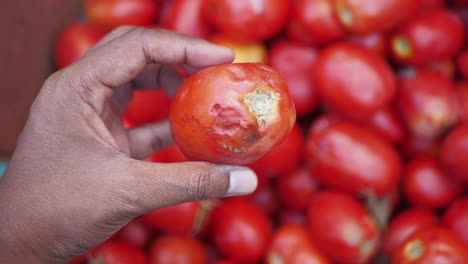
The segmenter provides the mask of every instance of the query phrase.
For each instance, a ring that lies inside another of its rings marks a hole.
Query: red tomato
[[[218,260],[210,263],[213,264],[236,264],[238,263],[230,260]]]
[[[331,260],[330,262],[316,247],[308,245],[302,245],[295,248],[290,256],[286,259],[284,263],[291,264],[302,264],[306,263],[323,264],[331,264]]]
[[[468,181],[468,125],[460,125],[451,131],[444,140],[441,147],[440,158],[445,168],[450,174],[467,183]]]
[[[168,117],[170,104],[170,99],[163,90],[137,90],[133,92],[132,99],[129,104],[123,116],[123,119],[126,123],[128,127],[134,127],[142,125],[149,123],[156,122],[160,121]]]
[[[318,184],[316,180],[311,174],[309,169],[305,168],[300,168],[290,174],[279,178],[276,186],[277,188],[277,192],[281,201],[285,208],[293,210],[304,210],[307,208],[310,197],[318,190]]]
[[[160,237],[154,241],[149,251],[150,259],[150,264],[188,264],[186,263],[195,264],[204,264],[208,263],[208,258],[206,250],[201,242],[193,238],[189,237],[169,235],[165,235]]]
[[[450,204],[455,198],[461,194],[462,190],[462,186],[448,175],[444,171],[442,167],[436,159],[428,156],[420,156],[412,159],[406,166],[403,179],[403,187],[405,195],[408,200],[413,206],[434,209],[440,209]]]
[[[392,264],[405,264],[409,263],[414,264],[437,264],[447,263],[454,264],[461,264],[468,263],[468,253],[464,244],[454,233],[447,229],[438,227],[432,227],[428,228],[425,228],[411,235],[400,247],[396,249],[392,255]]]
[[[73,259],[68,262],[68,264],[87,264],[88,262],[87,256],[86,254],[82,254],[82,255],[77,256],[73,258]]]
[[[332,0],[296,0],[294,4],[294,17],[300,25],[308,35],[307,37],[311,39],[315,44],[322,44],[340,39],[345,36],[345,30],[336,18],[333,11]]]
[[[203,0],[175,0],[172,5],[168,12],[167,17],[164,22],[163,26],[171,30],[197,37],[204,38],[209,37],[211,30],[203,18],[202,12],[202,8]]]
[[[363,0],[335,0],[335,8],[338,19],[347,29],[355,33],[362,34],[368,34],[374,32],[388,31],[416,14],[420,6],[420,0],[399,0],[385,1]]]
[[[454,14],[445,10],[438,10],[430,12],[424,13],[414,17],[406,23],[402,25],[398,32],[393,35],[391,39],[391,50],[395,59],[401,63],[410,64],[425,64],[433,60],[442,60],[447,59],[456,54],[462,48],[465,38],[465,33],[463,24],[459,18]],[[445,41],[440,41],[442,39]]]
[[[256,62],[267,63],[268,61],[268,54],[267,47],[261,42],[252,42],[238,41],[234,40],[218,35],[211,38],[210,41],[216,44],[227,47],[233,50],[235,54],[235,58],[233,62],[238,63]]]
[[[433,61],[426,65],[425,64],[425,69],[432,70],[440,73],[446,77],[452,80],[455,76],[456,71],[454,62],[450,59],[448,59],[446,60]]]
[[[304,212],[287,210],[284,210],[280,211],[278,216],[280,224],[281,225],[305,225],[306,223],[306,217]]]
[[[148,227],[145,224],[141,218],[138,218],[133,220],[126,225],[117,232],[114,236],[116,236],[118,240],[122,240],[138,247],[144,248],[149,241],[152,235],[152,233]]]
[[[294,18],[291,18],[286,28],[286,34],[289,40],[308,45],[310,45],[314,44],[314,41],[305,29],[303,24],[301,24],[297,18],[293,17]]]
[[[155,230],[162,231],[172,234],[199,234],[207,225],[213,205],[210,200],[203,201],[189,202],[165,208],[158,209],[150,212],[144,215],[143,218],[148,225]]]
[[[438,72],[420,69],[399,78],[400,90],[397,99],[397,105],[407,126],[412,134],[417,137],[427,138],[429,139],[436,138],[457,122],[459,115],[458,103],[454,87],[450,80]]]
[[[288,85],[290,96],[294,103],[298,117],[303,117],[311,113],[315,108],[317,104],[317,94],[313,83],[313,79],[311,73],[315,64],[318,53],[317,49],[306,45],[286,40],[281,40],[272,44],[269,51],[269,55],[270,65],[274,68],[285,78]]]
[[[140,248],[125,242],[114,242],[108,244],[97,251],[95,259],[100,263],[107,264],[147,264],[148,260],[144,253]]]
[[[86,0],[84,6],[84,11],[86,16],[90,22],[103,28],[104,29],[109,30],[122,25],[128,25],[143,26],[151,24],[156,21],[156,18],[159,11],[158,6],[154,0]]]
[[[286,137],[293,127],[296,119],[294,105],[289,96],[285,80],[273,69],[265,64],[255,63],[235,63],[206,68],[188,78],[179,90],[172,102],[169,117],[173,136],[181,150],[187,157],[193,160],[203,160],[217,163],[236,164],[245,164],[252,163],[268,153]]]
[[[147,161],[156,162],[168,163],[189,161],[180,150],[176,144],[174,144],[170,146],[160,150],[156,152],[151,156],[147,159]]]
[[[379,245],[379,230],[377,224],[367,212],[365,208],[353,197],[346,194],[334,191],[322,191],[314,194],[310,201],[308,212],[308,224],[310,234],[319,249],[328,257],[335,262],[342,263],[368,263],[374,256],[377,252]]]
[[[397,151],[393,147],[392,145],[373,131],[352,122],[336,120],[323,128],[312,130],[307,139],[307,157],[310,164],[312,164],[312,173],[320,182],[326,186],[343,190],[357,194],[362,194],[370,192],[374,195],[381,196],[392,192],[398,184],[402,167],[402,162]]]
[[[349,41],[359,45],[371,51],[380,56],[385,57],[387,54],[387,36],[383,33],[379,32],[376,32],[365,35],[350,35],[348,38]]]
[[[406,135],[406,131],[404,125],[396,112],[391,107],[387,107],[378,111],[371,117],[369,125],[381,135],[391,142],[395,144],[399,144],[405,139]]]
[[[406,239],[416,232],[423,229],[430,227],[436,226],[438,222],[437,216],[432,211],[421,209],[412,208],[405,211],[401,212],[391,220],[385,232],[383,239],[383,251],[386,255],[390,256],[393,252],[393,251],[399,247],[404,243]]]
[[[464,79],[468,79],[468,49],[466,49],[461,52],[457,58],[457,68],[459,72],[460,72]]]
[[[444,8],[445,0],[421,0],[421,9],[425,11],[430,11],[438,9],[442,9]]]
[[[460,82],[456,84],[456,89],[457,97],[459,101],[460,109],[460,117],[462,122],[467,123],[468,123],[468,82]]]
[[[320,53],[313,71],[316,87],[322,100],[329,106],[344,116],[360,120],[364,120],[368,119],[378,110],[388,105],[394,97],[396,90],[396,83],[394,74],[390,67],[384,59],[362,47],[349,43],[339,43],[328,46]]]
[[[262,41],[271,38],[280,32],[286,24],[290,15],[290,0],[267,0],[249,1],[227,0],[204,0],[203,7],[203,11],[208,21],[224,35],[232,37],[239,40],[254,41]]]
[[[440,141],[436,139],[431,139],[416,137],[412,135],[408,135],[405,139],[402,146],[403,153],[408,157],[412,157],[418,155],[438,156],[440,149]]]
[[[96,28],[91,25],[84,23],[73,23],[66,27],[58,36],[55,43],[54,56],[56,66],[60,69],[68,66],[73,63],[77,61],[102,38],[105,34],[104,32]]]
[[[266,214],[258,208],[246,202],[240,201],[229,201],[218,207],[213,211],[211,227],[211,232],[215,245],[222,254],[228,258],[243,263],[255,263],[260,260],[265,256],[271,235],[272,224]]]
[[[468,219],[468,198],[464,197],[456,200],[446,209],[442,217],[442,225],[450,229],[461,239],[468,245],[468,231],[467,227]]]
[[[299,125],[296,124],[293,128],[288,136],[268,154],[254,163],[250,165],[256,172],[265,175],[272,177],[286,175],[296,169],[302,161],[303,157],[304,138],[304,134]],[[288,156],[283,154],[288,153]]]

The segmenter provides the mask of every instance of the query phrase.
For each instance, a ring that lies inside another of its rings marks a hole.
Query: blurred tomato
[[[140,248],[145,248],[145,247],[151,238],[152,234],[151,230],[147,227],[142,218],[136,218],[128,223],[123,227],[114,235],[118,240],[122,240]]]
[[[142,249],[138,247],[125,242],[114,242],[100,248],[95,253],[94,259],[100,263],[107,264],[147,264],[148,260],[144,253]]]
[[[281,210],[279,213],[278,218],[280,225],[301,225],[305,226],[306,224],[306,216],[304,212],[299,211],[285,210]]]
[[[378,55],[383,56],[381,57],[386,57],[387,53],[387,35],[381,32],[374,32],[366,35],[350,35],[348,38],[349,41],[353,43],[357,44],[373,52]]]
[[[205,16],[210,23],[224,35],[229,36],[237,40],[250,41],[262,41],[272,37],[279,33],[285,26],[290,15],[290,0],[263,0],[249,1],[227,0],[204,0],[203,7],[203,11]]]
[[[412,208],[406,210],[399,213],[392,219],[387,228],[384,235],[383,240],[383,251],[386,255],[390,256],[393,252],[393,251],[399,247],[404,243],[406,239],[416,232],[423,229],[434,226],[438,225],[438,220],[436,214],[430,210]]]
[[[337,40],[344,37],[346,32],[334,15],[332,0],[296,0],[294,4],[294,18],[300,28],[307,34],[307,38],[316,44],[322,44]]]
[[[339,43],[328,46],[320,53],[313,71],[316,87],[322,100],[329,106],[344,116],[353,118],[359,120],[367,120],[377,111],[387,106],[392,100],[396,91],[396,85],[395,76],[387,62],[381,57],[355,44],[347,43]]]
[[[421,10],[425,11],[429,11],[433,10],[440,9],[444,8],[445,0],[421,0]]]
[[[464,79],[468,79],[468,49],[465,49],[458,55],[457,60],[457,66],[458,72],[462,75]]]
[[[187,236],[163,235],[156,239],[151,246],[149,250],[150,264],[204,264],[208,263],[208,257],[204,245],[199,241],[193,238]]]
[[[268,54],[267,47],[261,42],[254,42],[238,41],[227,38],[220,35],[217,35],[209,39],[210,41],[216,44],[230,48],[234,51],[235,55],[234,63],[259,62],[264,63],[268,63]]]
[[[171,30],[185,34],[202,38],[206,38],[211,34],[211,30],[204,19],[202,12],[202,8],[203,0],[174,0],[171,6],[168,11],[167,16],[163,23],[163,26]]]
[[[328,257],[335,262],[342,263],[369,263],[376,253],[379,247],[379,242],[380,236],[377,224],[367,212],[363,205],[353,197],[343,193],[334,191],[322,191],[317,193],[311,198],[308,210],[308,224],[310,235],[320,250]]]
[[[462,47],[465,40],[465,34],[464,27],[460,19],[452,12],[445,10],[437,10],[430,12],[424,13],[414,17],[400,27],[400,29],[391,37],[391,50],[395,59],[401,63],[422,65],[434,60],[442,60],[447,59],[456,54]],[[442,39],[445,41],[440,41]]]
[[[189,161],[189,159],[185,157],[176,144],[174,144],[170,146],[160,150],[156,152],[152,155],[146,159],[147,161],[158,162],[166,163],[179,162]]]
[[[279,178],[276,185],[278,194],[281,202],[284,207],[288,209],[295,210],[304,210],[307,208],[310,198],[318,189],[318,184],[316,180],[310,172],[309,168],[300,168],[285,176]]]
[[[395,144],[401,143],[406,137],[406,131],[403,123],[399,116],[396,112],[392,107],[386,107],[374,113],[369,122],[370,127],[377,131],[380,135],[384,137],[389,141]]]
[[[434,139],[430,139],[417,137],[412,135],[408,135],[405,139],[402,145],[402,150],[403,154],[407,157],[412,157],[418,155],[438,156],[440,151],[440,144],[441,144],[440,140]]]
[[[154,23],[160,9],[154,0],[86,0],[84,6],[84,11],[86,16],[90,22],[106,30],[111,30],[119,26],[126,25],[145,26]]]
[[[335,0],[334,5],[338,19],[346,28],[352,32],[360,34],[368,34],[374,32],[380,32],[390,30],[402,22],[410,18],[416,14],[420,5],[420,0],[397,0],[385,1],[363,0]]]
[[[441,147],[440,158],[447,172],[456,177],[460,180],[468,184],[468,125],[460,125],[452,130],[446,137],[443,141]]]
[[[270,65],[274,68],[285,78],[288,85],[290,95],[295,105],[297,116],[302,117],[312,113],[316,106],[318,101],[316,91],[311,74],[319,52],[313,47],[286,40],[279,40],[272,44],[269,51],[269,55]]]
[[[99,29],[91,25],[84,23],[73,23],[66,27],[58,36],[55,43],[54,58],[56,66],[60,69],[68,66],[73,63],[77,61],[103,37],[105,33]]]
[[[314,44],[314,39],[312,39],[310,35],[306,31],[304,27],[305,26],[301,24],[298,19],[293,17],[289,22],[286,27],[285,31],[288,39],[302,44],[310,45]]]
[[[459,199],[455,201],[449,206],[447,208],[444,213],[442,217],[442,225],[452,230],[458,237],[464,241],[467,246],[468,244],[468,231],[467,227],[468,219],[468,198],[464,197]]]
[[[271,221],[263,211],[256,207],[244,201],[229,201],[224,204],[216,208],[213,212],[211,225],[211,233],[215,245],[218,249],[225,257],[243,263],[255,263],[259,261],[265,256],[271,236],[272,229],[272,225]]]
[[[312,166],[312,174],[325,186],[347,191],[359,195],[370,193],[378,196],[391,193],[397,186],[402,168],[402,162],[398,153],[390,143],[370,129],[348,121],[337,121],[328,124],[320,129],[316,126],[310,133],[307,139],[307,157],[308,161]]]
[[[460,118],[463,123],[468,123],[468,82],[460,82],[456,84],[456,89],[457,97],[459,102],[460,110]]]
[[[170,104],[170,99],[163,90],[135,90],[133,93],[132,98],[123,116],[124,121],[128,127],[134,127],[142,125],[149,123],[156,122],[160,121],[168,117]]]

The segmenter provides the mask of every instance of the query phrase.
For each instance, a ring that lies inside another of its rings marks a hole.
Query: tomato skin
[[[468,233],[466,228],[466,224],[468,220],[468,198],[464,197],[456,200],[446,209],[442,217],[442,225],[450,229],[462,240],[463,240],[466,245],[468,245]]]
[[[338,43],[326,47],[319,55],[313,73],[316,87],[322,100],[332,109],[344,116],[358,120],[367,120],[378,110],[388,105],[396,94],[396,79],[394,74],[387,62],[381,57],[355,44],[349,43]]]
[[[295,42],[307,45],[311,45],[315,44],[314,41],[305,29],[303,25],[299,22],[297,18],[293,17],[294,18],[291,18],[285,29],[286,33],[287,39],[291,40]]]
[[[442,60],[450,58],[458,52],[463,46],[465,39],[465,34],[464,27],[459,17],[449,11],[443,10],[435,10],[437,11],[427,12],[413,18],[401,26],[399,30],[391,37],[391,50],[394,58],[399,62],[405,64],[422,65],[428,63],[433,60]],[[424,37],[421,37],[421,32],[424,32]],[[439,40],[444,38],[444,42]]]
[[[220,35],[216,35],[209,40],[216,44],[227,47],[233,50],[235,54],[235,58],[233,62],[236,63],[244,63],[253,62],[268,63],[269,58],[268,57],[268,52],[266,46],[261,42],[254,42],[238,41],[227,38]]]
[[[288,85],[290,96],[294,103],[298,117],[302,117],[311,113],[317,105],[318,100],[316,91],[311,74],[318,55],[318,50],[310,46],[286,40],[282,40],[274,42],[269,50],[269,55],[270,65],[274,68],[285,78]]]
[[[218,260],[210,263],[213,264],[236,264],[238,263],[230,260]]]
[[[454,79],[456,72],[455,65],[451,58],[446,60],[443,60],[433,61],[426,65],[424,69],[432,70],[440,73],[449,79]]]
[[[314,44],[322,44],[341,39],[345,36],[345,30],[339,22],[334,16],[332,0],[296,0],[294,4],[294,17],[307,34]]]
[[[202,9],[205,17],[210,23],[224,35],[229,36],[237,40],[248,41],[262,41],[271,38],[280,32],[285,26],[290,16],[291,4],[289,0],[261,0],[253,2],[249,1],[225,0],[204,0]]]
[[[300,168],[288,175],[279,178],[277,184],[277,192],[281,202],[285,208],[293,210],[297,210],[301,211],[306,209],[310,198],[318,189],[318,183],[311,174],[309,169],[305,168]]]
[[[444,8],[444,1],[446,0],[421,0],[421,10],[426,11],[430,11]]]
[[[156,152],[152,155],[146,159],[147,161],[156,162],[168,163],[189,161],[189,159],[185,157],[176,144],[174,144],[170,146],[160,150]]]
[[[133,92],[132,98],[123,116],[124,122],[126,122],[128,127],[135,127],[150,123],[161,121],[168,117],[171,100],[164,91],[160,90],[137,90]]]
[[[433,212],[428,210],[415,208],[412,208],[400,213],[392,219],[387,228],[384,235],[383,240],[383,251],[386,255],[390,256],[398,247],[404,243],[406,239],[416,232],[423,229],[430,227],[436,226],[438,223],[437,215]]]
[[[456,63],[457,63],[457,67],[458,71],[462,75],[464,79],[468,79],[468,49],[465,49],[458,55]]]
[[[432,209],[439,209],[448,205],[462,193],[462,186],[455,180],[451,178],[448,174],[444,172],[443,168],[435,158],[427,156],[418,156],[409,161],[405,168],[403,180],[403,189],[408,200],[413,206]]]
[[[111,30],[119,26],[123,25],[146,26],[156,21],[159,10],[158,6],[154,0],[86,0],[84,4],[84,11],[86,16],[92,24],[94,24],[106,30]]]
[[[55,63],[58,68],[61,69],[66,67],[82,58],[88,50],[92,48],[105,34],[103,31],[89,24],[83,23],[73,23],[68,26],[58,35],[55,43],[54,56]]]
[[[390,30],[402,22],[410,18],[415,14],[416,14],[420,6],[420,0],[399,0],[385,1],[363,0],[335,0],[334,5],[338,20],[351,32],[361,34],[368,34],[374,32],[381,32]]]
[[[184,0],[174,0],[173,3],[168,11],[167,17],[164,21],[163,26],[171,30],[181,33],[201,38],[207,38],[211,33],[211,29],[203,18],[202,9],[203,0],[192,0],[188,1]]]
[[[440,151],[441,146],[441,142],[437,139],[430,139],[417,137],[412,135],[408,135],[405,139],[402,145],[402,151],[406,157],[412,157],[417,155],[438,156]]]
[[[269,177],[281,177],[295,170],[303,160],[303,151],[305,139],[304,133],[299,125],[295,124],[288,136],[278,145],[274,147],[272,151],[249,166],[257,172],[257,173],[265,175]],[[287,156],[283,155],[288,152]]]
[[[118,240],[122,240],[136,246],[140,248],[144,248],[147,244],[151,238],[152,233],[148,226],[144,222],[142,218],[136,218],[130,222],[122,228],[114,235]]]
[[[295,124],[296,116],[294,105],[288,94],[286,82],[274,69],[264,64],[256,63],[235,63],[206,68],[188,78],[179,90],[172,102],[169,116],[173,137],[183,153],[191,160],[199,160],[229,164],[247,164],[252,163],[267,154],[287,136]]]
[[[414,264],[437,264],[442,263],[459,264],[468,263],[468,253],[464,244],[454,233],[447,229],[439,227],[429,227],[416,232],[407,239],[400,247],[396,249],[392,255],[392,264],[405,264],[409,263]]]
[[[370,127],[371,127],[381,135],[391,142],[395,144],[402,143],[406,136],[406,130],[402,121],[395,110],[391,107],[386,107],[374,113],[369,122]]]
[[[304,212],[299,211],[285,210],[281,210],[279,213],[278,217],[279,219],[280,225],[301,225],[305,226],[306,224],[306,216]]]
[[[164,235],[154,241],[149,251],[150,259],[150,264],[184,264],[188,263],[195,264],[204,264],[208,263],[208,258],[206,250],[203,244],[199,241],[191,237],[186,236]]]
[[[271,236],[272,228],[272,224],[270,218],[258,208],[244,201],[228,201],[224,204],[214,209],[212,216],[211,228],[211,234],[215,245],[224,256],[230,259],[243,263],[255,263],[260,260],[265,256]]]
[[[294,249],[291,255],[286,259],[284,263],[291,264],[302,264],[306,263],[323,264],[331,264],[332,262],[325,257],[316,247],[309,245],[300,245]]]
[[[468,140],[468,125],[460,125],[452,130],[445,138],[442,143],[440,155],[440,159],[446,171],[455,177],[462,181],[466,183],[468,182],[468,146],[466,143]]]
[[[413,135],[417,137],[432,139],[439,136],[458,121],[459,115],[458,100],[457,100],[454,86],[449,79],[438,72],[422,69],[420,69],[408,75],[399,78],[400,90],[397,99],[397,106],[408,128]]]
[[[125,242],[114,242],[106,245],[99,249],[96,253],[96,260],[101,260],[105,264],[147,264],[148,260],[144,253],[140,248]]]
[[[306,143],[307,156],[309,163],[312,164],[312,175],[318,179],[320,183],[328,187],[335,188],[359,195],[370,192],[379,196],[390,193],[394,190],[398,183],[402,169],[402,162],[398,153],[392,145],[372,130],[349,121],[337,120],[320,129],[311,130]]]
[[[387,42],[388,40],[386,34],[385,34],[381,32],[375,32],[365,35],[350,35],[348,38],[349,41],[353,43],[357,44],[371,51],[380,56],[385,57],[387,54]]]
[[[468,82],[460,82],[456,84],[456,89],[457,97],[459,101],[460,109],[460,118],[463,123],[468,123]]]
[[[319,249],[334,262],[343,263],[368,263],[376,253],[378,249],[379,237],[379,233],[378,226],[358,200],[347,194],[335,191],[322,191],[315,194],[310,201],[307,216],[310,235],[313,239]]]

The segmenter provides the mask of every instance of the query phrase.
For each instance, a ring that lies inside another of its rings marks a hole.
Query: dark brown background
[[[82,0],[43,0],[39,1],[23,0],[4,1],[0,10],[0,137],[0,157],[13,151],[17,135],[21,131],[28,114],[30,106],[45,79],[53,70],[52,58],[53,44],[56,35],[67,24],[79,18],[82,7]]]

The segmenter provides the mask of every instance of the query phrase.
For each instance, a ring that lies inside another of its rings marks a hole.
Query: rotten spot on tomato
[[[256,118],[259,127],[264,126],[266,119],[272,116],[270,114],[277,104],[280,95],[275,93],[271,90],[265,89],[260,89],[249,93],[247,93],[244,99],[244,103],[247,105],[249,110]]]

